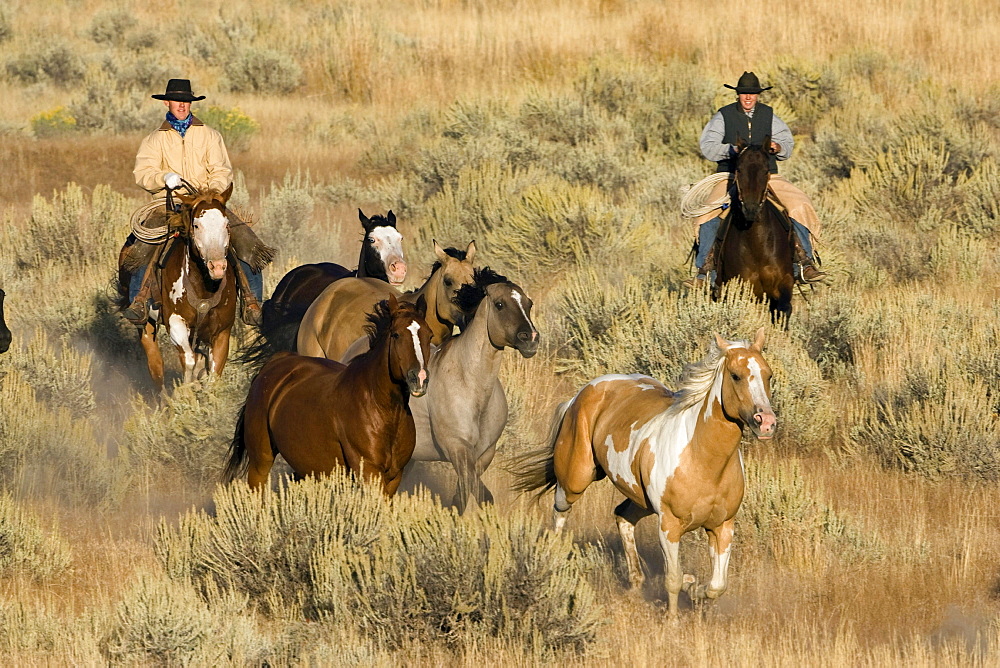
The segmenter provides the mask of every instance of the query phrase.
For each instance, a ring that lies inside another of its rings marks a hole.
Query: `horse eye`
[[[504,306],[503,302],[499,301],[495,301],[495,306],[497,310],[501,310],[505,307]]]
[[[396,332],[392,332],[391,334],[391,338],[393,339],[397,339],[399,338],[399,334]]]
[[[445,279],[444,277],[444,284],[445,286],[450,288],[453,284],[453,280],[450,278],[446,277]]]
[[[731,376],[733,381],[738,382],[740,381],[740,376],[736,373],[732,373]]]

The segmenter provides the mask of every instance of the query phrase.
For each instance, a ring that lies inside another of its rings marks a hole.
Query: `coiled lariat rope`
[[[696,218],[729,204],[730,198],[728,192],[721,198],[713,202],[704,202],[718,182],[728,179],[731,175],[727,172],[717,172],[705,178],[693,185],[688,185],[681,188],[683,194],[680,205],[682,218]]]
[[[169,234],[169,227],[165,225],[157,227],[148,228],[143,226],[143,224],[154,210],[166,208],[166,197],[161,197],[152,200],[132,213],[130,221],[133,233],[136,238],[141,241],[148,244],[156,244],[166,239]]]

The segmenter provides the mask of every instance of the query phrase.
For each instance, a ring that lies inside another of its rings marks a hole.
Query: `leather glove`
[[[171,190],[178,189],[181,185],[181,176],[173,172],[169,172],[164,175],[164,182],[167,188]]]

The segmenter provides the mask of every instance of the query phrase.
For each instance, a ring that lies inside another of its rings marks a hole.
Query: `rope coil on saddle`
[[[143,224],[153,212],[166,207],[166,197],[164,196],[152,200],[139,208],[132,213],[130,220],[132,232],[137,239],[148,244],[156,244],[165,239],[169,236],[170,230],[168,225],[148,228],[143,226]]]
[[[705,201],[717,183],[730,177],[729,172],[717,172],[706,177],[695,184],[685,186],[681,188],[683,194],[680,205],[682,218],[696,218],[730,204],[730,198],[728,191],[718,200],[711,202]]]

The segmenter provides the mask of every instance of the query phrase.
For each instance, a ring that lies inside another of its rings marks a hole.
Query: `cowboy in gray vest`
[[[758,95],[772,87],[761,87],[757,76],[752,72],[744,72],[736,86],[723,85],[736,91],[737,101],[718,110],[704,128],[699,145],[704,157],[717,163],[717,172],[731,172],[735,170],[736,143],[740,138],[747,144],[761,145],[765,137],[770,136],[769,188],[787,210],[795,231],[795,254],[793,261],[799,266],[798,277],[801,281],[810,283],[822,280],[827,275],[815,267],[810,236],[818,231],[819,221],[814,208],[806,195],[778,173],[778,162],[790,158],[794,147],[793,136],[787,124],[778,117],[770,106],[758,102]],[[721,221],[720,217],[721,209],[716,208],[696,218],[698,229],[698,251],[695,261],[698,272],[696,280],[701,283],[714,268],[715,243]],[[723,198],[729,186],[728,180],[719,180],[706,201],[715,202]]]
[[[188,79],[170,79],[163,95],[152,95],[153,99],[162,100],[167,108],[166,118],[159,128],[144,138],[138,150],[133,173],[137,184],[156,197],[165,197],[165,190],[178,189],[184,180],[194,189],[224,191],[232,184],[232,170],[228,154],[221,134],[206,125],[190,112],[191,103],[202,100],[205,96],[194,96]],[[242,317],[245,322],[259,323],[263,284],[262,270],[272,259],[275,250],[264,245],[250,227],[229,210],[231,248],[239,261],[235,267],[243,303]],[[148,305],[157,273],[154,268],[157,243],[147,243],[131,235],[122,254],[120,278],[123,290],[127,286],[130,305],[122,314],[133,324],[143,327],[148,316]],[[152,210],[142,227],[152,228],[166,224],[165,203]]]

